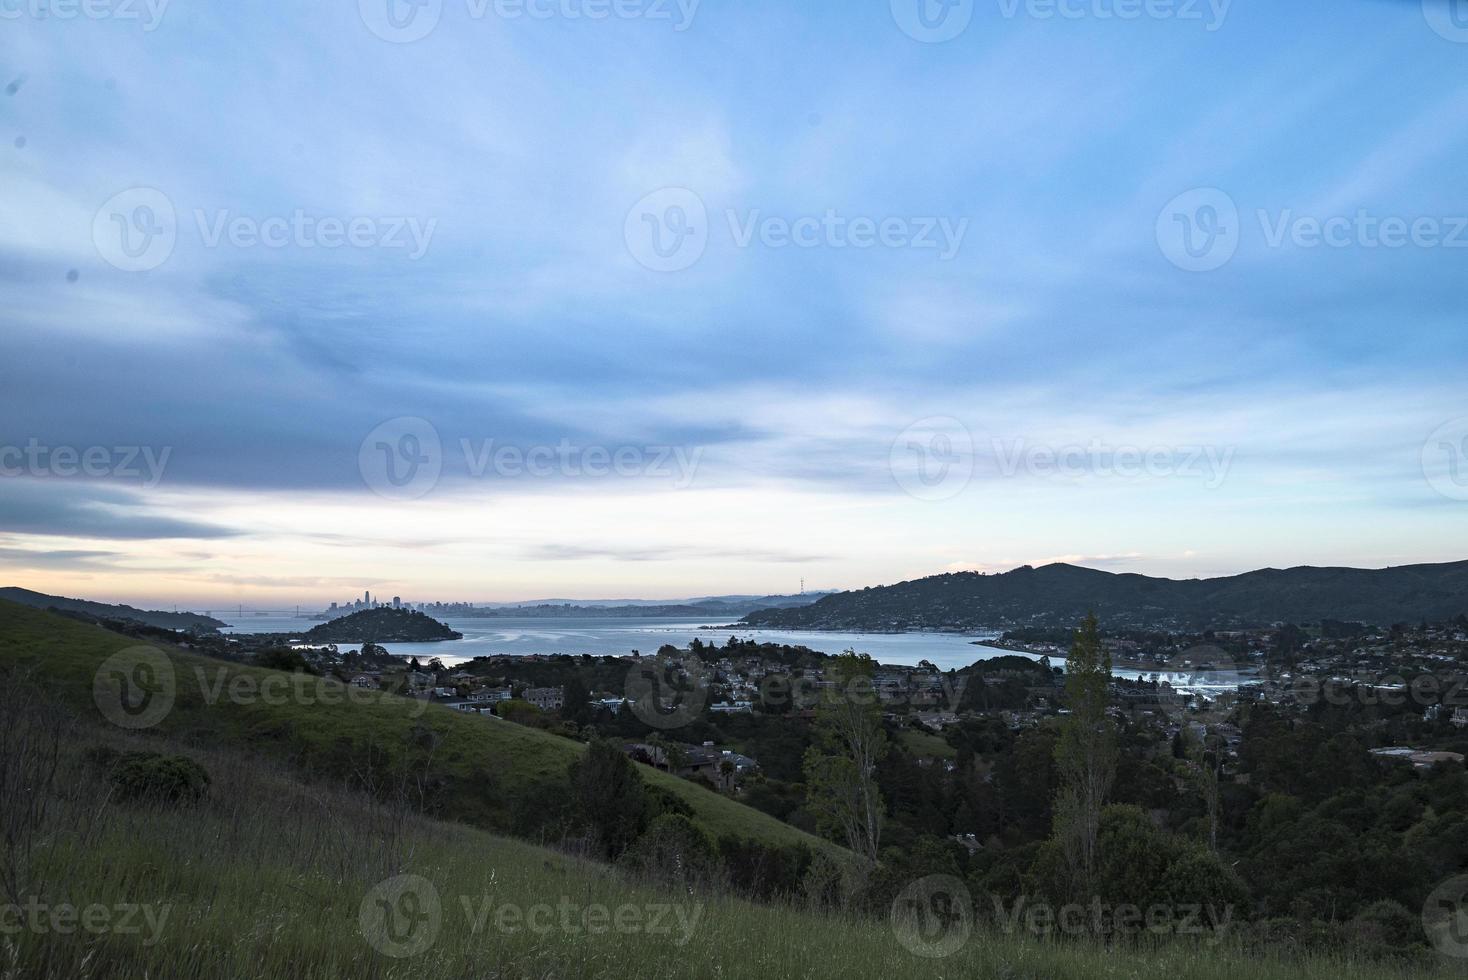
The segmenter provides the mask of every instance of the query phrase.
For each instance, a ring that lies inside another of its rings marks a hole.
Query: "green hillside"
[[[175,672],[175,704],[156,724],[133,730],[104,719],[91,690],[99,667],[132,642],[95,627],[0,603],[0,772],[4,929],[0,942],[0,977],[99,977],[371,979],[401,977],[549,977],[779,979],[786,977],[1012,977],[1016,979],[1091,980],[1099,976],[1194,980],[1380,980],[1449,976],[1452,964],[1408,970],[1348,956],[1300,958],[1246,951],[1235,939],[1150,939],[1109,947],[1039,936],[1005,924],[975,895],[958,918],[903,920],[886,910],[836,911],[808,890],[768,906],[740,899],[716,878],[676,884],[418,813],[415,801],[364,794],[301,775],[332,765],[344,744],[362,757],[425,724],[440,737],[442,771],[452,776],[441,810],[481,824],[502,819],[507,803],[565,767],[578,745],[541,732],[430,709],[373,691],[360,705],[271,707],[240,703],[245,686],[273,673],[226,666],[223,679],[237,694],[210,708],[190,674],[223,666],[184,651],[131,650],[152,670],[147,689],[163,698],[168,670]],[[786,842],[809,838],[703,789],[644,770],[644,775],[690,802],[705,826]],[[139,752],[166,755],[149,780],[120,779]],[[188,792],[167,795],[158,773],[195,773]],[[154,720],[149,700],[125,719]]]
[[[424,777],[429,810],[490,829],[505,830],[533,815],[537,793],[556,792],[569,764],[584,750],[582,744],[542,731],[375,691],[354,690],[334,680],[297,676],[229,663],[174,648],[143,647],[165,656],[173,674],[173,708],[146,732],[172,736],[193,744],[237,744],[289,763],[304,773],[334,778],[407,768]],[[30,668],[37,681],[84,717],[101,718],[93,697],[94,680],[102,663],[115,653],[140,647],[136,639],[0,600],[0,667]],[[824,849],[833,846],[719,794],[662,772],[643,768],[646,781],[677,796],[694,809],[696,821],[713,835],[731,834],[773,844],[803,844]]]
[[[16,587],[0,587],[0,601],[8,601],[39,609],[51,608],[82,613],[99,618],[128,619],[164,629],[213,631],[228,624],[213,617],[196,614],[139,609],[129,605],[110,604],[50,595]]]
[[[1164,941],[1138,948],[1040,939],[987,922],[981,901],[972,921],[919,930],[883,913],[862,917],[822,911],[802,900],[782,906],[758,906],[709,888],[663,884],[459,824],[433,820],[379,800],[301,781],[294,767],[268,761],[234,743],[213,747],[155,733],[138,734],[92,720],[62,717],[11,675],[0,691],[0,786],[7,794],[7,872],[19,872],[28,899],[13,906],[0,951],[0,974],[6,977],[331,978],[715,978],[741,980],[985,977],[1085,980],[1103,976],[1144,980],[1366,980],[1453,974],[1375,966],[1341,957],[1292,960],[1247,955],[1229,945]],[[128,797],[114,780],[119,754],[140,750],[182,753],[211,777],[207,794],[190,802]],[[69,677],[80,657],[76,649],[51,650]],[[63,637],[95,653],[111,641],[104,636]],[[49,624],[23,621],[34,643]],[[61,907],[75,910],[65,919],[47,917]]]
[[[753,628],[896,631],[914,629],[966,630],[1009,625],[1072,625],[1091,612],[1112,625],[1188,627],[1261,626],[1279,622],[1312,622],[1328,618],[1377,624],[1449,620],[1468,611],[1468,561],[1373,569],[1304,567],[1258,570],[1228,577],[1178,580],[1128,573],[1119,574],[1057,562],[1039,567],[1024,566],[1002,573],[957,572],[836,594],[797,608],[759,610],[742,620]]]

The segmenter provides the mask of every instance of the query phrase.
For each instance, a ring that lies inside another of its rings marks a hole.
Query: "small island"
[[[462,639],[463,634],[419,611],[381,607],[351,614],[314,627],[304,634],[306,641],[314,643],[379,643],[432,642]]]

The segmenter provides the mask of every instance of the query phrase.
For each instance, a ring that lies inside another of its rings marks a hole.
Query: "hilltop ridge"
[[[199,629],[211,631],[229,625],[221,620],[199,614],[143,610],[124,604],[112,604],[50,595],[18,587],[0,587],[0,598],[36,609],[56,609],[69,612],[79,612],[102,619],[126,619],[161,628],[180,630]]]
[[[1383,625],[1401,621],[1445,620],[1468,611],[1468,561],[1374,569],[1303,566],[1286,569],[1267,568],[1219,578],[1177,580],[1132,573],[1115,573],[1063,563],[1021,567],[1002,573],[957,572],[835,594],[801,608],[760,610],[743,617],[749,627],[882,631],[918,629],[959,630],[1020,625],[1071,625],[1092,611],[1112,625],[1203,628],[1262,626],[1278,622],[1307,622],[1333,618]]]

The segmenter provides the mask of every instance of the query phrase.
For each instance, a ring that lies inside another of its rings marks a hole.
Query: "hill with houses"
[[[1091,611],[1113,627],[1208,628],[1264,626],[1284,622],[1316,622],[1331,618],[1371,624],[1448,620],[1468,612],[1468,561],[1371,569],[1302,566],[1288,569],[1265,569],[1219,578],[1177,580],[1130,573],[1119,574],[1061,563],[997,573],[960,572],[834,594],[805,607],[755,611],[742,619],[746,626],[764,628],[869,631],[955,630],[1044,625],[1073,625]]]

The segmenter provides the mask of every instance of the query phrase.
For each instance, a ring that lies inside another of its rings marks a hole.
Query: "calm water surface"
[[[1000,637],[1000,630],[977,631],[971,634],[912,632],[898,634],[759,629],[709,629],[706,624],[681,619],[589,617],[544,618],[500,617],[491,619],[444,617],[442,621],[465,636],[459,641],[387,644],[390,653],[401,656],[438,657],[448,666],[487,655],[569,654],[624,655],[634,651],[650,655],[667,643],[682,649],[696,637],[708,644],[723,645],[731,635],[759,641],[804,646],[830,655],[852,648],[888,665],[915,665],[924,659],[944,670],[964,667],[978,661],[1012,653],[982,642]],[[1116,670],[1117,677],[1169,680],[1177,687],[1202,690],[1235,688],[1246,676],[1233,672],[1218,672],[1205,675],[1139,672],[1134,670]],[[317,622],[285,616],[248,616],[225,619],[233,624],[221,632],[256,632],[303,633]]]

